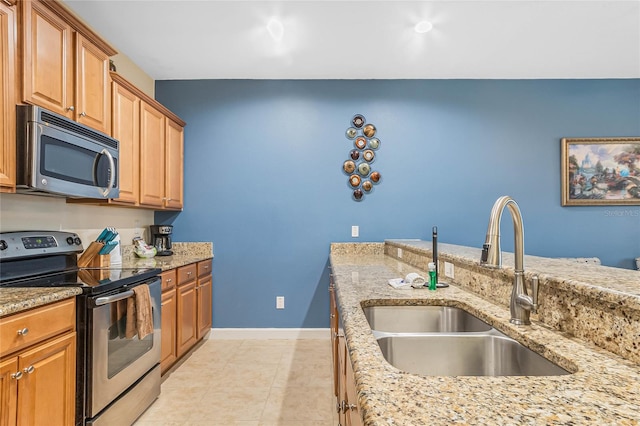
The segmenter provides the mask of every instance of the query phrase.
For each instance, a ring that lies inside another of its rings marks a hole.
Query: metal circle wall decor
[[[361,201],[365,198],[365,194],[370,194],[374,191],[375,187],[381,180],[381,173],[376,170],[372,170],[372,165],[377,156],[375,151],[378,150],[381,144],[377,134],[376,126],[371,123],[367,123],[365,117],[361,114],[356,114],[352,118],[345,132],[347,139],[353,141],[353,145],[349,148],[347,161],[345,160],[342,167],[344,173],[348,176],[347,181],[347,185],[352,193],[352,199],[356,201]]]

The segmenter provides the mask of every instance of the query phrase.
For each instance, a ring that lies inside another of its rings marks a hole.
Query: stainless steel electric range
[[[76,425],[131,425],[160,394],[161,282],[157,275],[162,271],[157,268],[105,268],[97,269],[77,267],[77,255],[83,251],[82,243],[77,234],[65,232],[37,231],[0,233],[0,287],[59,287],[72,286],[81,288],[82,294],[77,297],[77,349]],[[122,301],[133,296],[132,288],[144,284],[148,284],[151,298],[153,325],[153,332],[140,340],[137,335],[129,337],[121,331],[127,320],[127,312],[119,308]]]

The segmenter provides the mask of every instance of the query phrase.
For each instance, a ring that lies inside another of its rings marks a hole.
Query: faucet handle
[[[537,313],[538,303],[539,280],[538,274],[534,274],[531,279],[531,287],[532,293],[531,295],[533,304],[532,309],[533,312]]]

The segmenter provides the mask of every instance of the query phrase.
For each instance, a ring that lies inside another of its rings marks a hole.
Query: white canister
[[[113,241],[117,241],[117,245],[116,246],[110,253],[110,262],[112,265],[115,264],[117,265],[122,264],[122,260],[121,245],[120,236],[121,235],[117,234]]]

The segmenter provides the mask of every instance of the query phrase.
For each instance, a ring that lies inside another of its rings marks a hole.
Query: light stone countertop
[[[2,287],[0,291],[0,317],[51,303],[81,294],[82,290],[78,287],[21,288],[11,287]],[[128,248],[124,250],[122,263],[112,267],[131,268],[159,268],[164,271],[197,262],[213,258],[213,243],[174,243],[175,251],[173,256],[156,257],[151,259],[138,259]]]
[[[509,323],[510,313],[507,305],[495,304],[457,286],[431,291],[424,289],[395,289],[388,285],[388,279],[403,277],[408,273],[425,271],[384,254],[384,243],[333,245],[330,257],[342,323],[354,370],[358,400],[365,425],[435,425],[465,424],[486,425],[638,425],[640,421],[640,367],[635,363],[570,335],[556,331],[534,320],[531,326],[518,327]],[[435,304],[461,307],[487,322],[500,331],[540,353],[574,374],[546,377],[445,377],[423,376],[402,372],[385,361],[365,317],[361,306],[382,304]]]
[[[54,288],[0,288],[0,317],[1,317],[55,302],[61,300],[74,297],[82,292],[80,288],[76,287],[58,287]]]

